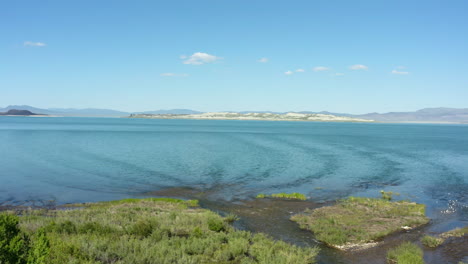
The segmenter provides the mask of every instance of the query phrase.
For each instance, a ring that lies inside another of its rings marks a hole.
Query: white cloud
[[[188,77],[188,74],[184,73],[161,73],[160,76],[167,77]]]
[[[268,58],[262,57],[264,58],[261,58],[257,61],[261,63],[266,63],[270,60]]]
[[[199,65],[207,63],[211,63],[221,59],[223,58],[219,57],[205,53],[199,52],[197,52],[192,55],[188,57],[184,55],[180,56],[181,59],[185,59],[187,60],[183,61],[184,64]]]
[[[368,70],[368,67],[364,65],[360,64],[355,64],[357,65],[353,65],[349,67],[352,70]]]
[[[318,67],[314,67],[313,70],[313,71],[317,72],[322,71],[327,71],[331,69],[328,67],[320,66],[316,66]]]
[[[294,74],[293,73],[292,71],[287,71],[283,74],[290,75]]]
[[[36,47],[42,47],[46,46],[46,44],[41,42],[36,42],[26,41],[22,44],[25,46]]]
[[[406,71],[404,71],[392,70],[391,72],[392,74],[403,75],[407,75],[410,73]]]
[[[296,72],[301,72],[302,73],[306,71],[303,69],[297,69]]]

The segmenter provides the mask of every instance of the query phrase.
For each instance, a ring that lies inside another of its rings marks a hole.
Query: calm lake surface
[[[468,222],[468,125],[334,123],[196,120],[166,120],[99,118],[0,117],[0,202],[13,204],[28,200],[55,200],[59,203],[98,201],[141,196],[147,192],[174,187],[191,187],[203,190],[212,190],[209,199],[237,200],[255,197],[257,193],[290,192],[303,192],[316,201],[330,201],[351,195],[377,197],[381,189],[401,193],[395,199],[408,199],[428,205],[428,215],[434,219],[433,230],[445,230]]]

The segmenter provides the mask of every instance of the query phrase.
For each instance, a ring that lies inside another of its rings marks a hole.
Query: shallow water
[[[147,192],[175,187],[191,187],[203,190],[211,190],[208,199],[234,201],[252,197],[261,192],[303,192],[317,202],[331,201],[351,195],[378,196],[381,189],[401,193],[396,199],[410,199],[428,205],[427,213],[433,220],[430,231],[439,232],[468,223],[468,125],[334,123],[195,120],[165,120],[98,118],[68,118],[0,117],[0,203],[16,204],[28,200],[55,200],[59,203],[86,202],[140,196]]]

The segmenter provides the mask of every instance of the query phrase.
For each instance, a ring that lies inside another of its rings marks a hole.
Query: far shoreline
[[[468,122],[460,122],[438,121],[375,121],[377,120],[363,122],[363,121],[326,120],[285,120],[263,119],[215,119],[193,118],[153,118],[133,117],[131,118],[127,116],[71,116],[49,115],[0,115],[0,117],[41,117],[45,118],[49,117],[54,118],[102,118],[125,119],[145,119],[152,120],[150,119],[159,120],[196,120],[229,121],[260,121],[293,122],[304,122],[327,123],[352,123],[375,124],[427,124],[450,125],[468,125]]]

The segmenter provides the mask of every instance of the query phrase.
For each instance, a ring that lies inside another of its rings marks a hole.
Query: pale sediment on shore
[[[277,121],[310,121],[333,122],[374,122],[374,120],[370,120],[343,116],[338,116],[326,114],[314,114],[292,113],[292,112],[284,114],[266,113],[245,113],[247,114],[228,112],[207,112],[209,113],[195,114],[133,114],[128,117],[131,118],[138,118],[161,119],[190,119],[213,120],[254,120]]]

